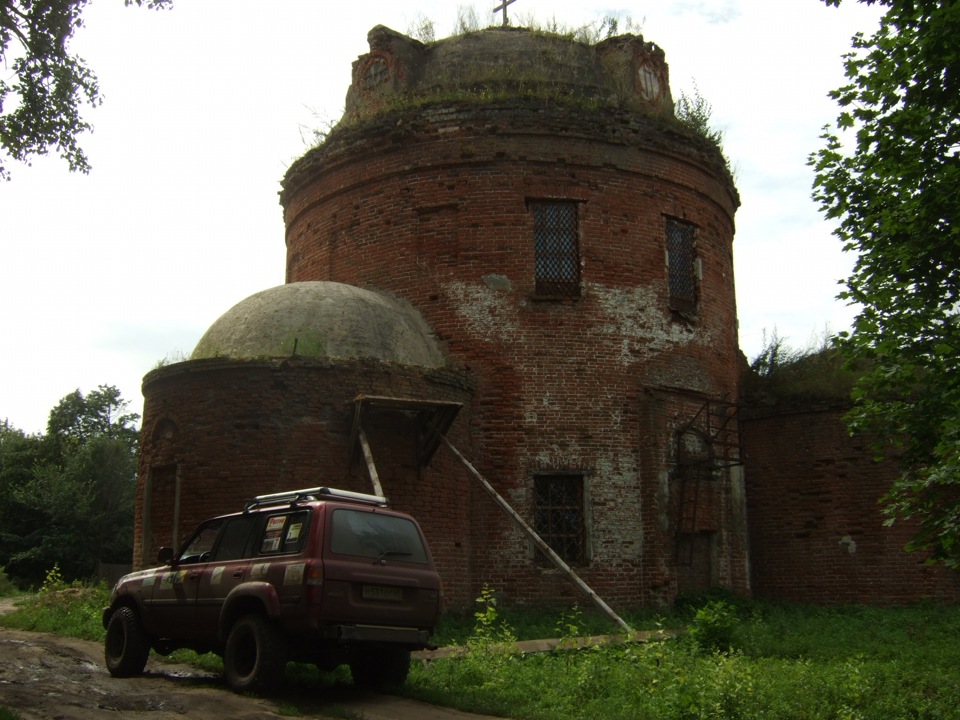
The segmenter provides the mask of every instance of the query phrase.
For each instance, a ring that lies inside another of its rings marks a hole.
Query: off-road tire
[[[377,690],[393,686],[403,685],[406,680],[409,671],[411,658],[409,651],[402,649],[390,647],[371,647],[357,650],[349,662],[354,685],[366,689]]]
[[[237,692],[268,692],[276,688],[283,678],[286,662],[286,641],[278,628],[259,615],[245,615],[235,622],[229,633],[223,657],[225,678],[231,689]]]
[[[114,677],[123,678],[132,677],[142,674],[146,664],[150,649],[150,642],[141,624],[137,611],[127,606],[121,606],[113,612],[108,623],[105,642],[105,661],[110,674]]]

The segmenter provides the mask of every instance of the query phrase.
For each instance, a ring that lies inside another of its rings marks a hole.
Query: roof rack
[[[355,492],[327,487],[316,487],[256,496],[245,503],[243,512],[248,512],[261,506],[288,504],[293,505],[300,502],[323,499],[333,499],[385,507],[389,504],[385,496]]]

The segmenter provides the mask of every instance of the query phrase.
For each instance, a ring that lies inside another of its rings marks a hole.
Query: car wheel
[[[142,674],[150,651],[150,643],[143,629],[137,612],[132,608],[124,606],[116,609],[111,616],[107,628],[105,644],[105,661],[110,674],[114,677],[123,678],[136,676]]]
[[[369,648],[357,652],[350,662],[351,673],[354,684],[360,687],[376,690],[386,687],[402,685],[406,680],[409,670],[411,657],[409,651],[396,648]]]
[[[226,680],[231,688],[237,692],[251,691],[258,692],[266,692],[276,687],[282,679],[286,663],[286,643],[280,631],[263,617],[258,615],[247,615],[239,619],[232,627],[228,637],[224,653],[224,668]]]

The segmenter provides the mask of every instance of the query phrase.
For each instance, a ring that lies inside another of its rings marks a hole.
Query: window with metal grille
[[[697,283],[695,237],[695,226],[672,218],[666,218],[667,259],[670,309],[685,313],[694,313],[697,309]]]
[[[579,252],[577,202],[543,202],[539,201],[529,204],[534,216],[535,261],[536,267],[536,294],[547,296],[575,297],[580,295],[580,263]]]
[[[535,502],[535,529],[544,541],[565,561],[572,564],[581,563],[587,559],[584,518],[584,480],[581,474],[564,474],[562,475],[539,475],[534,478]],[[549,564],[549,560],[538,550],[537,562],[541,564]]]

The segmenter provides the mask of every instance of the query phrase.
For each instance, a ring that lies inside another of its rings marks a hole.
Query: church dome
[[[416,367],[435,368],[445,366],[445,359],[429,327],[417,310],[408,303],[392,296],[336,282],[313,281],[290,283],[259,292],[239,302],[215,321],[198,343],[191,356],[191,360],[218,357],[245,359],[299,356],[342,360],[373,359]]]

